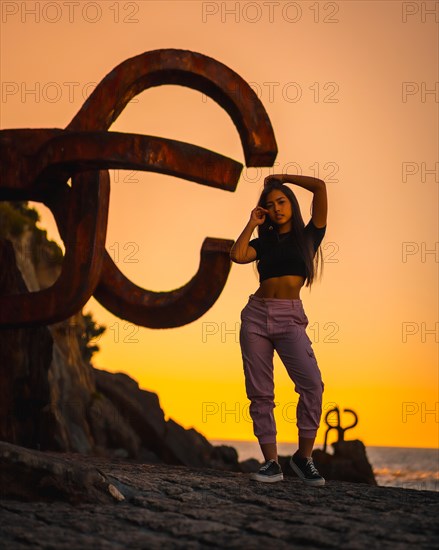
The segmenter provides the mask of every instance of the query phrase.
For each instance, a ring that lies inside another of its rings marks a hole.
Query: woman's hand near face
[[[267,210],[257,205],[251,212],[250,218],[244,229],[232,247],[230,253],[230,259],[237,263],[248,263],[256,260],[257,256],[256,250],[253,246],[249,246],[250,239],[255,228],[260,225],[265,221],[268,210]]]
[[[249,246],[250,239],[255,228],[260,225],[265,221],[268,210],[257,205],[251,212],[250,218],[244,229],[232,247],[230,254],[231,260],[237,263],[248,263],[256,260],[257,256],[256,250],[253,246]]]
[[[268,210],[263,208],[259,206],[258,206],[252,210],[250,218],[250,221],[255,223],[258,226],[264,223],[267,213],[268,215]]]

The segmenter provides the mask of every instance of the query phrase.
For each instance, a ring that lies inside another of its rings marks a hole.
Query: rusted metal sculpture
[[[113,168],[159,172],[228,191],[235,191],[243,167],[241,163],[198,146],[160,137],[107,131],[131,99],[148,88],[165,84],[177,84],[201,91],[219,104],[231,117],[239,133],[247,166],[272,166],[277,154],[277,147],[272,127],[266,111],[255,93],[239,75],[215,59],[191,51],[172,49],[163,49],[144,53],[123,62],[111,71],[99,84],[66,129],[14,129],[0,131],[0,200],[30,200],[44,203],[53,213],[66,251],[61,273],[57,281],[49,288],[24,295],[0,296],[0,327],[26,326],[58,322],[79,311],[92,295],[105,307],[119,317],[145,327],[166,328],[184,325],[200,317],[215,303],[224,287],[230,270],[229,251],[234,241],[217,238],[206,238],[203,242],[199,269],[193,278],[182,287],[168,292],[152,292],[134,284],[122,274],[105,249],[105,241],[110,187],[108,169]],[[70,177],[72,181],[71,188],[67,183]]]
[[[353,410],[349,409],[343,409],[343,411],[351,413],[354,417],[354,423],[344,428],[341,427],[340,418],[340,411],[337,406],[328,411],[325,416],[325,422],[328,427],[326,431],[324,441],[323,452],[326,452],[327,443],[327,439],[329,431],[333,429],[337,431],[338,435],[338,439],[337,442],[341,442],[344,441],[344,434],[347,430],[352,428],[357,425],[358,421],[358,416]],[[328,422],[328,418],[335,411],[337,419],[337,424],[333,425]]]

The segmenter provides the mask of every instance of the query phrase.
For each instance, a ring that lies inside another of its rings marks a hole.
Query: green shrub
[[[44,250],[47,254],[47,261],[61,266],[63,259],[63,251],[55,241],[47,239],[47,231],[36,227],[36,223],[40,220],[40,216],[37,210],[28,206],[27,201],[20,202],[18,201],[2,201],[0,204],[0,238],[7,238],[8,236],[19,237],[24,231],[26,227],[33,229],[34,243],[32,254],[32,259],[34,264],[38,263],[41,255],[37,252]]]
[[[95,352],[99,351],[100,348],[97,343],[101,336],[105,331],[107,327],[104,325],[99,325],[93,320],[91,312],[83,315],[85,323],[85,328],[80,340],[80,347],[83,357],[88,361],[90,361],[92,356]]]
[[[25,227],[34,227],[39,218],[37,211],[29,208],[28,211],[33,213],[30,214],[24,209],[28,207],[21,206],[23,203],[17,203],[2,201],[0,204],[0,234],[2,238],[5,238],[8,234],[14,237],[18,237],[25,229]]]

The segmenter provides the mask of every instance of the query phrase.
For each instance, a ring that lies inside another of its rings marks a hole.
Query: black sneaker
[[[283,480],[283,475],[282,470],[280,466],[274,459],[270,459],[261,467],[257,473],[250,474],[250,479],[253,480],[262,482],[271,483]]]
[[[312,458],[303,458],[298,456],[297,452],[290,458],[290,466],[294,471],[302,480],[305,484],[315,486],[321,486],[325,485],[325,480],[319,473],[315,466]]]

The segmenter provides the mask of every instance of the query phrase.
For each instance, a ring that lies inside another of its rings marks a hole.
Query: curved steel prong
[[[239,75],[215,59],[190,51],[170,49],[163,49],[145,53],[127,60],[115,68],[101,81],[67,128],[72,131],[89,130],[107,130],[132,98],[150,87],[165,84],[177,84],[198,90],[209,96],[227,111],[239,132],[247,166],[271,166],[277,154],[277,147],[272,127],[265,109],[254,91]],[[165,293],[155,293],[141,288],[128,281],[106,253],[101,281],[94,295],[105,307],[117,315],[140,325],[158,328],[177,326],[196,319],[209,309],[219,295],[226,281],[231,265],[229,252],[232,242],[225,247],[224,241],[216,240],[220,250],[213,255],[207,255],[202,251],[199,271],[191,281],[179,289]],[[216,266],[216,272],[212,273],[212,266]],[[194,307],[195,302],[198,309],[196,315]]]
[[[21,294],[5,295],[0,298],[0,326],[5,328],[9,327],[28,326],[43,324],[51,324],[63,320],[79,311],[92,295],[100,278],[105,247],[109,197],[109,176],[107,171],[101,172],[87,172],[75,176],[71,188],[66,185],[57,189],[57,196],[52,198],[52,204],[48,203],[55,217],[62,238],[65,243],[66,251],[59,276],[53,285],[43,290]]]
[[[66,132],[48,141],[38,153],[37,158],[29,160],[29,172],[34,174],[32,178],[37,186],[55,179],[67,179],[75,172],[94,169],[127,169],[156,172],[173,176],[223,190],[235,191],[243,166],[234,160],[201,147],[183,142],[154,136],[108,132]]]
[[[70,130],[108,130],[131,99],[150,87],[166,84],[175,84],[195,89],[209,96],[227,112],[233,121],[239,133],[247,166],[272,166],[277,155],[277,147],[272,127],[265,108],[255,92],[242,77],[225,65],[210,57],[192,51],[175,49],[159,49],[140,54],[124,61],[113,69],[97,86],[67,127]]]
[[[95,298],[109,310],[119,317],[141,326],[152,328],[170,328],[184,325],[197,319],[215,303],[224,288],[230,269],[230,257],[229,253],[234,241],[222,239],[206,238],[201,248],[199,269],[193,278],[185,285],[172,291],[158,292],[149,291],[137,286],[121,273],[107,252],[105,252],[101,280],[94,293]]]

